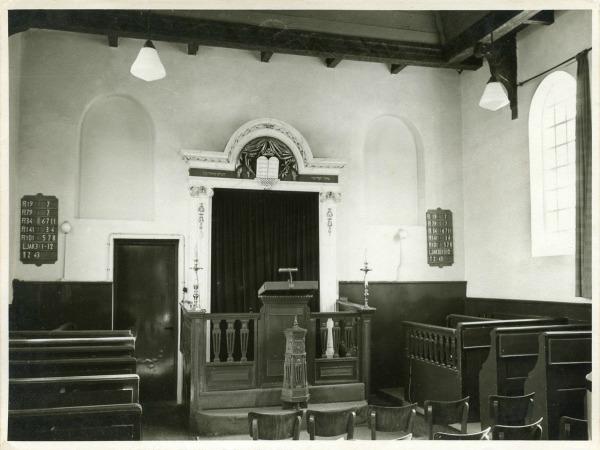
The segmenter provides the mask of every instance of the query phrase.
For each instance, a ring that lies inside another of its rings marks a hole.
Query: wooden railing
[[[256,321],[259,317],[259,313],[231,313],[229,314],[207,314],[207,319],[209,324],[210,334],[211,350],[210,361],[216,363],[226,363],[254,361],[256,353],[255,345],[257,344],[257,330]]]
[[[416,359],[457,371],[461,361],[457,357],[457,341],[455,329],[420,323],[405,321],[404,325],[406,332],[406,349],[408,358]]]
[[[185,306],[182,310],[181,345],[184,361],[184,397],[194,401],[199,393],[215,391],[251,389],[275,385],[270,378],[278,370],[272,366],[262,368],[263,359],[270,358],[260,346],[266,338],[264,332],[263,313],[210,313],[186,310]],[[309,384],[318,385],[363,382],[368,393],[370,373],[370,330],[373,308],[347,302],[338,302],[338,311],[309,313],[305,318],[307,375]]]

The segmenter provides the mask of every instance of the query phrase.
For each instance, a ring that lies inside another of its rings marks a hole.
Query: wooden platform
[[[281,405],[281,388],[271,388],[267,389],[259,389],[203,393],[199,396],[202,409],[194,414],[190,426],[193,433],[202,436],[217,436],[243,434],[248,432],[247,414],[251,411],[275,413],[284,411]],[[319,386],[311,386],[308,408],[318,410],[327,410],[353,407],[357,408],[358,422],[366,420],[366,410],[367,402],[364,397],[364,383],[350,383],[346,384]],[[227,404],[227,408],[222,407]]]

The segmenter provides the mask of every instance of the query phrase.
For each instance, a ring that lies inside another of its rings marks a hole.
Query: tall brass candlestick
[[[195,281],[193,285],[193,291],[194,289],[193,296],[193,302],[192,306],[193,310],[198,310],[200,309],[199,300],[199,288],[198,271],[203,269],[202,268],[198,266],[198,261],[197,256],[194,260],[194,266],[190,268],[195,272]]]
[[[368,263],[365,259],[364,265],[360,270],[364,272],[364,306],[368,306],[368,299],[369,295],[368,284],[367,276],[368,272],[372,271],[372,269],[368,267]]]

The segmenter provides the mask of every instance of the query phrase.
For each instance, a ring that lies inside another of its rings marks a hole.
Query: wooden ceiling
[[[274,54],[281,53],[321,58],[328,67],[336,67],[343,59],[388,64],[392,73],[397,73],[408,65],[473,70],[481,66],[482,60],[472,54],[476,43],[488,43],[492,32],[494,41],[532,25],[551,25],[554,20],[554,12],[537,10],[487,11],[441,11],[275,10],[152,10],[148,11],[128,10],[10,10],[9,15],[9,35],[32,28],[58,30],[106,35],[110,46],[118,46],[118,39],[122,37],[186,43],[189,54],[195,54],[200,46],[212,46],[245,49],[260,52],[262,62],[269,62]]]

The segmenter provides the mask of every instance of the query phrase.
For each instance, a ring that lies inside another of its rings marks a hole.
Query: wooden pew
[[[122,345],[135,345],[135,338],[131,336],[109,336],[105,337],[101,336],[102,337],[41,337],[19,338],[9,338],[9,347],[39,347],[43,346],[48,347],[77,346],[99,346]]]
[[[134,356],[136,347],[132,344],[119,344],[117,345],[97,345],[75,346],[27,346],[21,347],[13,346],[9,346],[9,360],[34,360],[76,358],[107,357]]]
[[[141,440],[141,418],[142,410],[141,405],[134,403],[118,404],[81,406],[49,408],[10,410],[8,416],[8,440],[46,441],[67,440],[77,441],[82,440]]]
[[[35,338],[66,338],[89,337],[133,337],[131,330],[24,330],[20,331],[9,331],[9,339],[18,338],[24,339]]]
[[[479,376],[480,396],[480,419],[483,428],[489,426],[489,408],[488,401],[489,395],[518,396],[530,393],[524,391],[524,384],[529,373],[533,368],[538,358],[539,335],[546,331],[567,331],[590,330],[590,324],[569,324],[565,325],[549,325],[522,327],[496,328],[491,333],[491,346],[488,357],[482,366]]]
[[[406,394],[408,401],[422,403],[426,400],[438,400],[449,401],[470,396],[469,420],[476,422],[479,418],[479,372],[483,363],[487,358],[490,347],[490,334],[493,329],[499,327],[512,327],[557,324],[565,324],[569,321],[565,318],[531,318],[525,319],[491,320],[484,319],[477,321],[458,322],[455,328],[442,327],[414,322],[402,322],[406,332],[406,348],[408,375],[409,381]]]
[[[76,358],[33,360],[9,360],[9,378],[17,378],[59,376],[94,375],[119,374],[132,374],[136,373],[136,359],[131,356],[122,356],[118,357],[106,357]]]
[[[576,418],[585,418],[584,403],[586,392],[586,374],[591,371],[591,357],[592,331],[552,331],[542,333],[538,339],[538,358],[536,363],[525,382],[525,391],[536,393],[535,397],[533,417],[535,421],[543,416],[544,422],[542,439],[559,439],[559,424],[561,416],[568,416]]]
[[[13,410],[43,408],[108,404],[139,403],[139,376],[135,374],[119,374],[117,375],[100,375],[59,377],[15,378],[9,379],[9,410]]]

